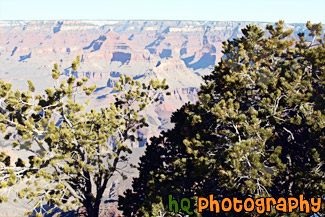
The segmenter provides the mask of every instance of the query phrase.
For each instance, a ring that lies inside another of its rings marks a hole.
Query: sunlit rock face
[[[140,133],[146,138],[154,135],[158,135],[160,131],[173,127],[169,122],[170,114],[188,101],[193,102],[197,100],[197,92],[203,76],[211,72],[222,56],[222,41],[241,36],[241,29],[253,22],[218,22],[196,21],[130,21],[0,21],[0,78],[13,83],[15,88],[26,89],[27,85],[26,79],[32,79],[37,89],[41,90],[51,85],[53,81],[50,75],[54,63],[58,63],[64,76],[68,76],[72,71],[70,65],[77,55],[81,56],[81,66],[75,74],[78,78],[85,77],[89,78],[91,84],[97,84],[98,88],[93,96],[92,103],[93,107],[106,106],[113,100],[111,93],[114,86],[120,75],[127,74],[142,82],[148,81],[152,78],[166,79],[170,88],[171,96],[162,96],[164,100],[162,104],[149,109],[147,113],[151,127]],[[292,28],[297,32],[306,32],[305,24],[286,24],[285,28]],[[253,23],[265,29],[268,23]],[[145,145],[141,144],[134,144],[134,147]]]

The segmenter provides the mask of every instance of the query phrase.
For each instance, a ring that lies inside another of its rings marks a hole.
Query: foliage
[[[86,208],[88,216],[98,216],[99,206],[108,182],[114,173],[119,173],[125,178],[124,172],[120,165],[127,162],[128,158],[127,154],[131,153],[130,144],[141,140],[136,133],[138,129],[148,126],[146,119],[143,115],[143,110],[150,104],[157,101],[158,92],[168,88],[164,81],[151,80],[149,85],[143,84],[126,75],[121,76],[115,87],[115,101],[107,107],[97,110],[87,108],[88,100],[84,103],[80,103],[76,100],[81,97],[88,98],[95,90],[97,86],[86,86],[87,78],[77,79],[73,74],[80,64],[80,56],[72,64],[72,74],[67,78],[62,76],[56,63],[51,75],[56,81],[53,88],[47,88],[44,94],[36,94],[32,81],[28,81],[29,91],[11,90],[11,84],[1,81],[0,92],[3,107],[0,116],[0,127],[6,139],[11,139],[14,150],[28,150],[29,156],[25,159],[18,158],[17,162],[12,162],[9,156],[3,152],[0,156],[2,166],[0,179],[1,187],[1,202],[8,201],[7,192],[15,190],[17,198],[34,199],[35,203],[34,209],[41,215],[47,212],[43,206],[48,205],[52,207],[61,207],[63,211],[75,209],[81,206]],[[26,214],[32,214],[32,211]]]
[[[185,197],[193,199],[193,210],[197,196],[207,197],[212,193],[218,201],[226,197],[235,197],[242,199],[249,197],[298,197],[302,193],[307,198],[324,196],[325,185],[324,181],[325,105],[324,87],[325,83],[325,39],[321,38],[322,25],[308,22],[306,26],[310,32],[311,41],[307,41],[306,36],[300,32],[298,40],[291,36],[293,30],[284,30],[284,21],[279,21],[275,26],[267,25],[268,35],[256,25],[249,25],[242,30],[243,36],[223,43],[224,55],[212,73],[204,78],[205,83],[201,85],[198,102],[194,104],[187,104],[172,115],[172,122],[176,124],[173,129],[164,133],[158,138],[154,138],[141,159],[139,178],[134,179],[132,190],[127,190],[124,196],[119,198],[119,205],[125,216],[140,216],[152,212],[152,206],[162,198],[165,209],[168,209],[168,194],[172,194],[178,200]],[[263,216],[307,216],[311,214],[296,213],[281,213],[272,211]],[[219,216],[258,216],[256,212],[248,213],[223,212]],[[203,212],[202,216],[215,216],[215,213]]]

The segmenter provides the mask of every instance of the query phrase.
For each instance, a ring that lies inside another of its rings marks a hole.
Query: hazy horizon
[[[53,19],[43,20],[37,19],[39,20],[0,20],[0,22],[49,22],[54,21],[52,22],[59,21],[84,21],[97,22],[114,21],[118,22],[133,21],[142,21],[144,22],[149,21],[160,22],[158,21],[165,22],[177,22],[181,21],[190,22],[227,22],[242,23],[240,22],[247,23],[245,22],[252,23],[250,22],[257,23],[268,23],[273,24],[279,21],[270,22],[268,21],[263,21],[245,20],[241,21],[237,20],[171,20],[165,19],[167,20],[159,19]],[[286,22],[286,20],[283,21],[287,24],[306,24],[306,22]],[[325,26],[325,23],[322,23],[323,26]]]
[[[71,1],[58,0],[54,2],[49,2],[42,0],[0,0],[0,20],[5,21],[10,21],[21,20],[25,21],[62,20],[111,20],[115,21],[124,20],[160,20],[167,21],[171,20],[180,21],[184,20],[189,21],[227,21],[246,22],[268,22],[273,23],[283,19],[287,23],[305,23],[309,20],[313,23],[325,22],[325,18],[322,14],[325,7],[325,1],[321,0],[281,0],[266,1],[250,0],[243,1],[239,0],[226,1],[224,0],[204,0],[200,1],[192,0],[180,0],[176,1],[168,0],[157,2],[156,1],[142,0],[135,1],[129,0],[118,1],[96,0],[91,1],[79,0],[69,0]]]

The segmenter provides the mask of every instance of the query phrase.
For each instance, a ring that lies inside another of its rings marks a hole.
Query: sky
[[[0,0],[0,20],[180,20],[235,21],[251,21],[274,22],[283,20],[287,23],[305,23],[309,20],[314,23],[322,22],[325,25],[325,0],[113,0],[32,0]]]

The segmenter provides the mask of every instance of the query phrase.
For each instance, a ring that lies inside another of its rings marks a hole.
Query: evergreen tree
[[[279,21],[275,26],[267,25],[268,35],[256,25],[249,25],[242,30],[243,36],[223,43],[223,57],[210,75],[205,76],[199,92],[199,101],[194,104],[188,103],[174,113],[171,120],[176,125],[172,130],[165,132],[158,138],[154,138],[141,159],[139,170],[139,178],[135,178],[131,190],[127,190],[119,199],[119,205],[125,216],[151,216],[156,205],[163,202],[164,210],[168,210],[168,195],[172,194],[175,199],[187,197],[192,199],[193,210],[198,196],[208,197],[212,193],[217,201],[227,197],[237,197],[238,199],[266,197],[297,197],[302,193],[307,198],[324,196],[325,188],[324,178],[325,108],[324,86],[325,82],[325,41],[322,37],[322,25],[308,22],[306,26],[310,32],[308,41],[303,33],[298,34],[298,41],[292,35],[293,30],[284,30],[284,21]],[[255,212],[221,212],[217,216],[311,216],[297,210],[293,213],[281,213],[274,210],[261,215]],[[211,212],[204,212],[200,214],[195,212],[192,216],[216,216]],[[171,212],[164,216],[175,216]]]
[[[108,182],[114,174],[119,173],[125,178],[125,171],[121,167],[121,163],[127,163],[130,152],[129,143],[141,140],[136,133],[138,129],[148,126],[143,111],[149,104],[157,101],[158,91],[168,88],[164,81],[151,80],[149,85],[143,84],[127,76],[121,76],[115,87],[115,101],[106,107],[99,110],[91,109],[86,110],[89,99],[82,105],[76,100],[80,97],[89,97],[95,90],[97,86],[86,86],[87,78],[78,79],[73,75],[80,63],[80,56],[72,64],[73,73],[67,78],[62,76],[56,63],[51,75],[56,81],[53,88],[47,88],[44,94],[36,94],[32,81],[28,81],[29,91],[11,90],[11,85],[1,80],[0,85],[0,94],[2,102],[2,112],[0,116],[0,127],[6,139],[11,139],[14,150],[27,150],[29,154],[28,160],[19,158],[16,162],[12,162],[10,156],[3,152],[0,155],[1,168],[0,183],[0,202],[8,201],[7,193],[15,191],[18,199],[23,197],[35,201],[34,211],[36,216],[41,216],[52,211],[43,209],[45,204],[53,208],[60,207],[64,211],[71,210],[81,207],[85,207],[88,217],[94,217],[99,215],[99,207]],[[26,213],[33,216],[33,211]]]

